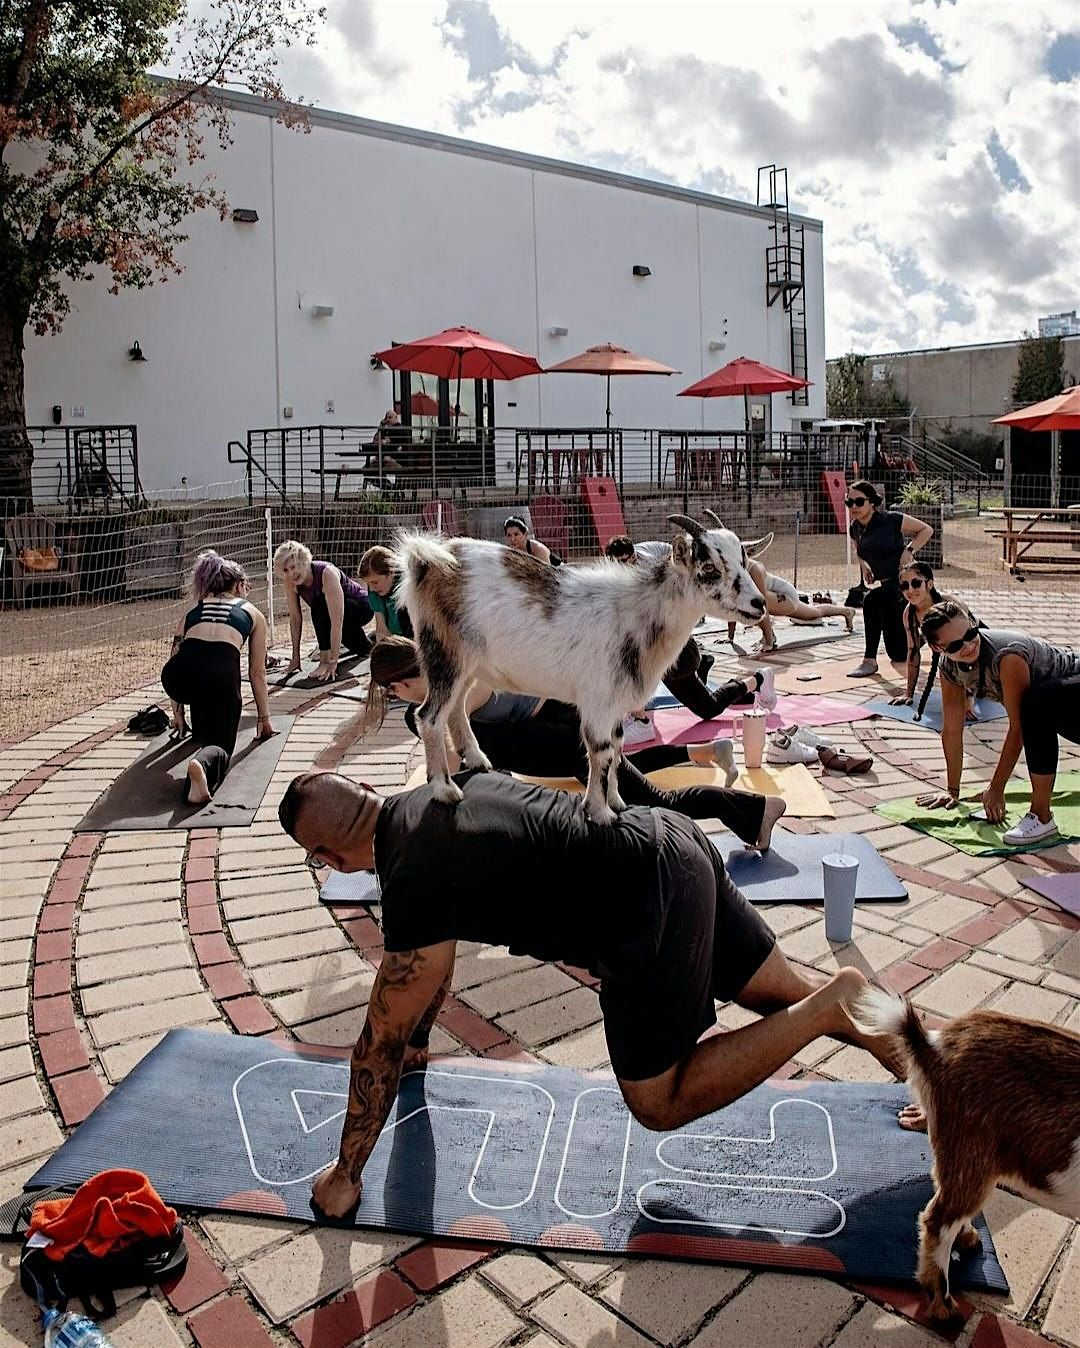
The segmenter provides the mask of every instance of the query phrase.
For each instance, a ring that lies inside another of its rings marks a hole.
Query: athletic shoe
[[[779,732],[770,737],[765,760],[772,764],[816,763],[819,757],[816,750],[793,739],[789,736]]]
[[[818,734],[810,728],[796,725],[781,728],[781,732],[798,742],[807,745],[815,750],[834,747],[832,741]]]
[[[761,682],[757,694],[757,705],[769,712],[777,706],[777,695],[775,689],[775,680],[774,671],[770,668],[758,671]]]
[[[623,745],[628,747],[650,742],[655,739],[655,729],[650,715],[644,722],[628,714],[624,719],[623,727],[624,731]]]
[[[1022,845],[1044,840],[1059,833],[1058,827],[1052,815],[1048,821],[1044,823],[1032,812],[1028,812],[1018,823],[1002,835],[1002,841],[1009,845]]]

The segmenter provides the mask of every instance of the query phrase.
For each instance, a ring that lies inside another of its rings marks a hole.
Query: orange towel
[[[112,1169],[101,1172],[86,1182],[69,1198],[42,1201],[34,1207],[29,1226],[29,1234],[40,1233],[53,1241],[44,1251],[50,1260],[60,1261],[80,1244],[92,1255],[100,1257],[141,1237],[168,1238],[178,1223],[175,1210],[165,1205],[146,1176],[136,1170]]]

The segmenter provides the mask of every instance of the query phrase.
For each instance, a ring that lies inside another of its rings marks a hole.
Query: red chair
[[[449,537],[459,536],[461,532],[456,506],[452,501],[432,500],[424,503],[422,507],[422,518],[425,527],[431,529],[440,529],[443,534]]]

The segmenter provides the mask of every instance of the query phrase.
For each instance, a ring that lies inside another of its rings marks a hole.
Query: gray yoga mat
[[[632,1120],[613,1077],[545,1066],[449,1057],[404,1075],[390,1118],[365,1167],[362,1201],[349,1226],[549,1248],[635,1254],[769,1267],[861,1280],[911,1282],[917,1262],[917,1214],[933,1194],[927,1138],[898,1128],[895,1111],[909,1099],[904,1086],[793,1081],[764,1084],[726,1108],[670,1133],[651,1132]],[[349,1087],[349,1052],[194,1030],[174,1030],[140,1062],[28,1183],[29,1188],[69,1186],[116,1165],[142,1170],[169,1204],[319,1222],[309,1203],[312,1178],[336,1158]],[[984,1222],[979,1218],[980,1249],[953,1262],[954,1285],[1002,1291],[1008,1287]]]
[[[855,902],[901,902],[908,897],[906,889],[868,839],[856,834],[799,834],[778,828],[774,830],[771,849],[762,854],[746,850],[740,840],[729,834],[711,837],[711,841],[724,860],[729,876],[743,894],[754,904],[824,902],[822,857],[836,853],[856,857],[859,862]]]
[[[248,713],[241,720],[237,743],[228,774],[212,800],[204,806],[188,806],[182,795],[188,761],[196,749],[189,736],[177,742],[168,731],[150,741],[145,752],[115,780],[79,823],[74,832],[139,831],[176,827],[182,829],[250,826],[262,802],[295,717],[272,713],[272,721],[279,734],[258,743],[253,738],[258,718]]]
[[[729,876],[753,904],[815,902],[824,901],[822,857],[839,851],[860,861],[855,901],[872,902],[901,902],[908,897],[907,890],[869,841],[857,834],[797,834],[778,827],[773,834],[773,845],[765,855],[745,850],[743,843],[730,833],[711,837],[710,841],[724,860]],[[332,905],[368,906],[382,902],[377,876],[369,872],[331,873],[320,892],[320,901]]]
[[[940,732],[942,725],[942,704],[940,688],[936,687],[931,690],[920,722],[915,722],[915,716],[918,710],[919,695],[916,695],[916,706],[893,706],[885,701],[874,701],[866,704],[866,708],[875,714],[910,724],[917,724],[936,733]],[[1005,718],[1007,714],[1005,707],[999,703],[986,699],[978,699],[974,705],[979,721],[965,723],[970,726]]]
[[[850,636],[842,619],[829,619],[817,624],[795,624],[781,620],[774,620],[774,630],[778,650],[788,650],[812,646]],[[756,646],[761,639],[760,628],[746,628],[737,632],[732,647],[741,656],[753,655],[757,658]],[[760,658],[766,658],[776,652],[767,652]]]
[[[268,675],[268,684],[273,688],[284,688],[328,692],[336,690],[339,685],[347,684],[354,689],[356,685],[349,682],[358,678],[367,671],[369,656],[348,655],[339,661],[336,675],[334,681],[324,682],[316,681],[311,676],[318,666],[316,662],[308,662],[300,669],[287,678],[279,673],[275,676],[273,670]]]

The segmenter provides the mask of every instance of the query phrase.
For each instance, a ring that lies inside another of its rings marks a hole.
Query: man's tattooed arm
[[[453,962],[443,982],[409,1038],[408,1048],[422,1050],[428,1047],[431,1030],[450,990],[453,974]]]
[[[360,1184],[362,1170],[385,1124],[396,1097],[406,1045],[423,1017],[435,1002],[436,1015],[452,973],[455,946],[453,941],[416,951],[384,954],[372,991],[364,1026],[352,1056],[349,1100],[340,1148],[340,1167],[352,1184]]]

